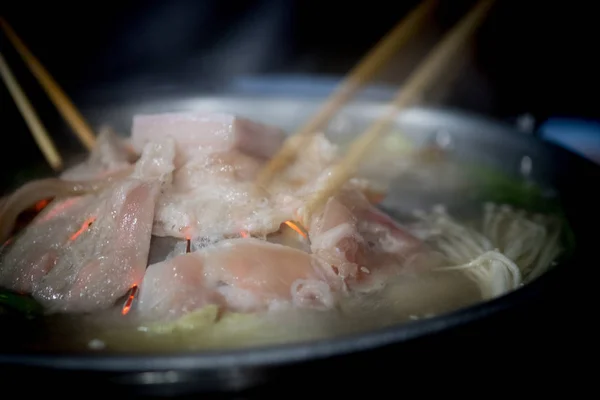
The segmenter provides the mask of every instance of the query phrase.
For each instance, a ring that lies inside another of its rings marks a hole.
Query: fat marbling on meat
[[[176,317],[209,304],[216,304],[234,311],[255,311],[287,303],[305,307],[322,307],[329,308],[333,306],[337,279],[327,264],[303,251],[253,238],[225,240],[205,249],[182,255],[166,261],[149,266],[141,286],[138,307],[138,312],[143,316],[151,318],[167,318]]]
[[[70,199],[59,201],[58,205],[38,217],[12,245],[3,259],[1,283],[11,288],[27,291],[50,311],[88,312],[109,307],[132,286],[141,283],[146,268],[156,199],[163,185],[169,184],[175,150],[173,141],[147,144],[131,176],[121,180],[99,193],[76,199],[73,204],[69,204]],[[26,254],[24,260],[15,262],[19,254]],[[25,249],[31,246],[33,239],[33,250],[28,253]],[[19,280],[15,276],[25,277]]]
[[[135,149],[140,151],[146,143],[160,140],[165,137],[171,137],[175,140],[177,147],[176,166],[180,166],[189,160],[204,152],[224,152],[235,149],[258,158],[269,158],[277,151],[283,142],[285,136],[283,130],[226,113],[214,113],[192,112],[190,113],[168,113],[148,115],[138,115],[134,116],[132,132],[132,143]]]

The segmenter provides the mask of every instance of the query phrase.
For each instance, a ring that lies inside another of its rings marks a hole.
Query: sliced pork
[[[284,138],[284,133],[278,129],[227,114],[175,113],[134,117],[132,144],[138,149],[145,144],[169,137],[173,139],[176,146],[175,171],[172,186],[163,192],[158,201],[153,233],[158,236],[173,236],[178,238],[193,239],[204,237],[226,237],[237,236],[244,232],[259,234],[267,234],[277,230],[279,226],[288,216],[279,211],[267,193],[250,182],[268,157],[278,150]]]
[[[132,286],[141,282],[146,268],[154,210],[154,204],[159,187],[159,183],[131,179],[117,185],[113,190],[105,192],[81,217],[83,222],[80,228],[69,236],[68,242],[53,254],[52,267],[40,281],[32,295],[50,311],[92,311],[109,307]]]
[[[238,158],[233,162],[229,161],[236,153],[214,153],[188,162],[175,173],[172,187],[160,196],[155,217],[154,234],[158,236],[170,236],[187,239],[193,239],[201,237],[212,237],[219,238],[237,236],[244,233],[265,235],[278,230],[281,223],[290,217],[290,213],[279,209],[266,191],[243,178],[240,174],[247,173],[253,166],[252,160],[245,158]],[[251,168],[242,168],[249,165]]]
[[[305,148],[298,152],[298,155],[289,166],[276,175],[270,185],[270,190],[276,193],[288,193],[305,194],[313,190],[317,180],[322,181],[327,177],[326,171],[334,162],[338,160],[338,148],[333,144],[321,133],[317,133],[310,138]]]
[[[225,283],[219,288],[236,309],[254,308],[258,305],[270,304],[274,301],[283,300],[292,300],[297,303],[308,304],[312,301],[321,306],[328,307],[332,305],[331,295],[328,284],[334,276],[330,266],[319,259],[299,250],[261,240],[248,238],[223,241],[204,250],[206,275],[214,282]],[[248,304],[244,301],[247,297],[253,300]],[[315,293],[310,293],[311,288],[315,289]],[[326,286],[321,286],[320,282]]]
[[[208,304],[216,304],[234,311],[253,311],[275,306],[282,303],[294,304],[303,307],[331,308],[334,303],[334,294],[337,280],[328,265],[307,253],[288,247],[251,238],[226,240],[204,250],[179,256],[167,261],[149,266],[140,290],[138,309],[142,315],[163,318],[175,317]]]
[[[195,239],[201,237],[221,238],[238,236],[243,233],[259,236],[264,236],[277,231],[283,222],[294,218],[294,212],[302,206],[307,196],[325,185],[333,162],[337,160],[336,148],[323,135],[319,134],[312,138],[302,156],[298,159],[278,177],[268,191],[254,184],[253,179],[258,171],[264,165],[264,160],[235,149],[224,150],[227,146],[217,149],[211,146],[210,151],[197,152],[175,171],[172,187],[161,195],[158,203],[153,234],[159,236],[172,236],[183,239]],[[367,189],[363,182],[354,180],[348,184],[363,191]],[[206,129],[213,125],[205,125]]]
[[[54,201],[22,232],[7,245],[0,263],[0,286],[23,293],[31,293],[37,290],[40,280],[53,268],[59,249],[67,244],[70,236],[79,230],[86,217],[82,217],[94,199],[92,195],[77,197]]]
[[[150,143],[144,150],[131,175],[116,181],[98,193],[82,197],[57,200],[42,213],[9,248],[0,271],[0,284],[13,289],[31,293],[50,311],[92,311],[110,306],[132,286],[141,282],[146,268],[156,200],[161,189],[170,184],[175,150],[173,141],[160,143]],[[29,249],[32,241],[35,245],[33,251]]]
[[[340,296],[356,290],[369,290],[392,275],[413,271],[425,264],[421,257],[432,252],[372,204],[368,183],[355,177],[313,213],[305,228],[309,234],[289,246],[270,242],[292,243],[289,237],[281,234],[285,222],[299,217],[308,197],[325,187],[339,157],[336,147],[322,134],[315,135],[293,163],[276,177],[269,188],[258,187],[254,182],[257,173],[282,144],[284,136],[281,130],[225,114],[188,113],[139,116],[134,119],[132,151],[124,141],[109,133],[100,134],[97,147],[86,162],[64,174],[61,185],[78,185],[66,179],[94,177],[104,185],[95,184],[93,192],[81,190],[81,197],[72,197],[73,190],[60,194],[6,250],[0,266],[0,285],[19,291],[30,293],[50,311],[89,312],[110,307],[134,285],[141,286],[137,310],[143,317],[172,319],[209,304],[231,311],[248,312],[291,306],[325,309],[332,308]],[[151,241],[155,242],[165,239],[165,248],[147,268]],[[14,209],[17,197],[10,197],[0,207]],[[102,179],[108,173],[112,179]]]
[[[402,227],[386,214],[371,204],[360,190],[347,185],[347,187],[329,199],[322,208],[313,213],[308,228],[312,253],[331,265],[339,276],[351,288],[358,286],[375,288],[393,274],[421,272],[441,265],[445,260]]]
[[[160,140],[166,137],[172,137],[177,145],[177,154],[176,165],[180,166],[202,153],[211,152],[224,152],[237,149],[249,155],[261,158],[271,157],[280,147],[284,139],[284,132],[277,128],[255,122],[229,114],[211,113],[166,113],[151,115],[139,115],[134,117],[132,132],[132,143],[135,149],[139,151],[149,142]]]

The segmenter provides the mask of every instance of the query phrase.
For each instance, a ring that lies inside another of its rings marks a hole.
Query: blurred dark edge
[[[123,101],[123,93],[133,100],[138,96],[181,88],[202,93],[217,93],[237,76],[293,73],[342,75],[399,19],[417,2],[411,1],[328,2],[311,0],[267,0],[245,1],[221,0],[127,0],[97,3],[60,0],[49,2],[7,0],[0,3],[0,11],[79,106],[93,103],[93,93],[109,93],[119,87],[115,102]],[[445,104],[470,109],[502,119],[528,112],[542,120],[553,114],[600,119],[600,111],[595,96],[599,89],[597,74],[599,64],[596,58],[597,21],[594,2],[577,1],[501,0],[478,36],[471,64],[464,71]],[[22,119],[4,87],[0,86],[0,130],[5,141],[0,167],[7,174],[25,174],[32,165],[48,171]],[[63,122],[2,35],[0,47],[48,128],[54,133],[65,130]],[[423,42],[429,44],[463,13],[472,1],[446,0]],[[534,355],[544,355],[546,382],[553,380],[556,370],[552,361],[568,354],[571,348],[541,340]],[[578,330],[579,320],[571,315],[572,309],[563,307],[556,312],[558,336]],[[387,82],[398,84],[403,79],[392,71],[385,74]],[[546,333],[541,330],[525,340],[535,341]],[[490,344],[488,350],[503,353],[501,348]],[[424,376],[432,372],[425,367],[421,368]],[[507,351],[506,359],[519,356]],[[579,347],[572,353],[581,355]]]
[[[0,4],[1,12],[79,106],[93,103],[97,93],[109,99],[114,91],[114,102],[181,89],[203,93],[218,93],[238,76],[278,74],[313,74],[341,76],[386,32],[415,5],[417,1],[326,2],[311,0],[210,0],[194,1],[126,0],[117,2],[75,3],[60,0],[49,2],[23,0],[18,2],[6,1]],[[441,100],[441,104],[471,110],[502,119],[529,112],[539,120],[555,115],[599,118],[600,112],[593,98],[599,88],[593,42],[598,35],[592,1],[526,1],[504,0],[499,2],[479,33],[472,51],[452,91]],[[398,86],[421,56],[474,2],[466,0],[442,0],[440,8],[428,28],[378,80]],[[19,149],[20,159],[2,156],[2,170],[21,171],[33,159],[44,162],[3,85],[0,90],[0,124],[11,144],[6,149]],[[63,122],[4,37],[0,35],[0,48],[49,129],[53,131],[64,130]]]

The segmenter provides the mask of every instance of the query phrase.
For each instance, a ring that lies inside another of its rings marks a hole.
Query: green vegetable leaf
[[[34,317],[43,314],[43,308],[39,303],[29,296],[16,293],[8,290],[0,289],[0,308],[6,312],[16,312],[27,317]]]

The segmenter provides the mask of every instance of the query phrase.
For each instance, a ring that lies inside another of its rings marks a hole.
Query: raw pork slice
[[[218,238],[236,236],[247,233],[263,235],[278,230],[281,223],[290,218],[291,213],[279,209],[266,191],[241,178],[236,166],[221,158],[220,153],[208,154],[205,159],[197,159],[189,162],[183,167],[176,171],[172,187],[161,195],[158,202],[153,233],[157,236],[170,236],[186,239],[193,239],[201,237]],[[246,159],[245,164],[251,163]]]
[[[178,167],[203,152],[222,152],[237,149],[249,155],[261,158],[271,157],[279,148],[283,142],[285,136],[283,131],[279,129],[232,115],[220,113],[167,113],[151,115],[138,115],[134,117],[132,132],[132,143],[135,149],[140,151],[146,143],[160,140],[166,137],[173,137],[177,145],[177,158],[176,163]]]
[[[76,232],[70,233],[67,243],[51,254],[53,264],[50,270],[41,280],[32,295],[50,311],[86,312],[109,307],[133,285],[141,282],[146,268],[155,203],[159,183],[130,179],[105,192],[101,198],[81,216],[83,224]]]
[[[53,201],[33,222],[8,245],[0,263],[0,286],[23,293],[31,293],[36,290],[40,281],[50,270],[54,265],[55,260],[60,248],[68,242],[68,238],[81,227],[84,220],[82,216],[95,197],[90,195]]]
[[[146,269],[156,199],[161,188],[170,184],[175,150],[173,140],[167,140],[161,143],[152,143],[146,146],[130,177],[122,179],[99,193],[86,196],[55,200],[25,231],[9,248],[0,266],[0,284],[19,291],[29,292],[51,311],[90,311],[109,307],[132,286],[140,283]]]
[[[216,304],[235,311],[250,311],[267,308],[285,302],[305,307],[329,308],[333,306],[337,278],[332,273],[329,266],[307,253],[292,248],[255,239],[233,239],[220,242],[207,249],[179,256],[167,261],[149,266],[140,290],[138,310],[143,316],[153,318],[170,318],[179,316],[208,304]]]

